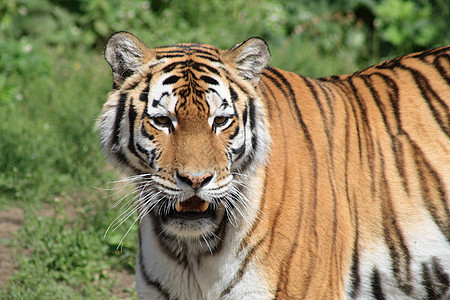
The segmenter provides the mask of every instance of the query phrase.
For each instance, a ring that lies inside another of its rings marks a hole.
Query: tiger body
[[[103,149],[118,166],[135,178],[139,193],[136,200],[139,222],[139,247],[136,276],[139,299],[444,299],[449,296],[450,258],[449,196],[450,192],[450,61],[450,47],[436,49],[395,59],[350,75],[313,79],[267,66],[270,56],[266,45],[261,39],[251,39],[228,50],[220,50],[209,45],[187,44],[149,49],[130,33],[119,33],[111,36],[104,54],[113,71],[114,85],[98,123]]]

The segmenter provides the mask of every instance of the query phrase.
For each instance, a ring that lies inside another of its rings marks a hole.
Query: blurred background
[[[262,1],[252,0],[153,0],[0,0],[0,299],[101,299],[108,298],[131,299],[136,297],[133,284],[136,247],[136,226],[132,226],[134,215],[117,229],[104,236],[109,225],[122,210],[112,207],[128,190],[114,196],[116,185],[113,181],[122,178],[109,167],[100,150],[97,135],[92,128],[112,83],[109,67],[102,57],[105,42],[112,33],[121,30],[133,32],[150,47],[183,42],[209,43],[221,48],[228,48],[253,36],[263,37],[268,43],[272,54],[271,65],[312,77],[354,72],[388,58],[450,43],[450,7],[447,0],[318,0],[313,1],[275,0]],[[130,227],[129,235],[120,243],[121,239]]]

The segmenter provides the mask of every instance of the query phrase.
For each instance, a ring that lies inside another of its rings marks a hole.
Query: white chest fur
[[[264,280],[257,270],[252,261],[246,261],[248,253],[245,249],[238,254],[238,247],[241,233],[229,223],[221,251],[214,254],[203,254],[199,256],[193,256],[186,250],[186,255],[181,263],[171,257],[158,242],[150,217],[145,217],[140,224],[141,236],[141,244],[137,267],[137,284],[139,299],[263,299],[270,295],[265,287]]]

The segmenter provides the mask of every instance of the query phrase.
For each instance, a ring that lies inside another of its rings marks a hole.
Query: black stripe
[[[273,68],[269,67],[267,69],[281,79],[283,86],[287,88],[288,92],[285,91],[280,82],[269,76],[268,77],[266,73],[262,73],[265,75],[275,84],[280,88],[284,95],[287,100],[290,99],[292,104],[294,108],[299,122],[301,126],[306,138],[308,142],[308,149],[311,151],[314,162],[313,167],[314,165],[314,170],[317,170],[317,163],[314,153],[315,155],[312,138],[308,128],[304,122],[302,114],[296,101],[296,97],[293,89],[288,80],[277,70]],[[300,75],[298,75],[303,79],[306,78]]]
[[[168,73],[175,69],[178,66],[182,66],[186,65],[182,62],[176,61],[178,62],[174,62],[164,67],[161,71],[161,73]]]
[[[359,156],[360,161],[366,160],[369,165],[369,170],[371,173],[372,178],[376,178],[375,169],[374,162],[375,164],[375,144],[371,133],[371,129],[370,124],[368,118],[367,109],[365,103],[360,95],[359,91],[353,83],[354,77],[348,77],[345,83],[349,85],[344,85],[346,90],[348,90],[343,92],[348,95],[353,95],[353,97],[347,96],[350,100],[355,100],[353,101],[349,101],[355,116],[356,126],[358,130]],[[375,180],[371,180],[371,191],[374,193],[376,189],[375,184]],[[364,152],[362,146],[364,140],[365,151]],[[360,126],[358,121],[362,123]],[[367,155],[363,155],[366,151]],[[347,88],[350,87],[350,90]]]
[[[149,134],[146,130],[144,124],[143,124],[141,128],[141,132],[144,136],[150,140],[153,140],[154,138],[154,136]]]
[[[244,259],[241,264],[239,269],[235,274],[233,278],[226,288],[223,290],[220,296],[221,299],[230,293],[233,288],[242,280],[244,274],[249,263],[253,257],[256,251],[265,239],[267,237],[264,237],[261,239],[253,246],[251,248],[247,253]]]
[[[380,145],[378,145],[379,159],[381,164],[380,166],[382,173],[380,174],[379,183],[381,202],[383,228],[385,241],[389,249],[389,253],[392,263],[392,272],[397,281],[397,285],[408,295],[412,293],[412,288],[410,264],[411,260],[409,250],[406,244],[405,239],[400,228],[395,214],[392,196],[388,186],[388,181],[386,173],[386,166],[384,156]]]
[[[435,256],[433,259],[432,268],[433,274],[436,279],[438,283],[436,286],[440,285],[439,286],[440,290],[440,295],[444,296],[449,288],[450,288],[450,281],[449,276],[444,270]]]
[[[427,266],[425,263],[422,263],[422,283],[425,288],[427,295],[427,299],[431,300],[436,299],[438,299],[437,295],[435,293],[433,288],[433,284],[429,268]]]
[[[360,288],[361,280],[359,269],[360,265],[359,258],[359,246],[358,241],[359,243],[358,217],[356,217],[355,221],[356,221],[354,226],[355,226],[356,233],[353,249],[352,262],[350,275],[351,289],[349,293],[349,295],[353,298],[357,296]]]
[[[242,115],[243,124],[242,128],[244,129],[244,133],[247,125],[248,117],[248,103],[246,103],[245,108]]]
[[[171,76],[165,79],[162,84],[165,85],[173,84],[177,82],[180,78],[179,76],[174,75],[172,76]]]
[[[175,58],[184,57],[187,55],[184,53],[182,54],[171,54],[163,55],[157,54],[157,59],[168,58]]]
[[[304,82],[311,92],[318,108],[320,113],[323,126],[327,142],[328,156],[327,160],[329,167],[327,174],[333,197],[334,211],[334,218],[333,237],[332,244],[334,248],[336,240],[337,221],[338,223],[337,214],[336,191],[334,182],[335,174],[334,164],[332,160],[334,156],[333,155],[333,146],[331,141],[332,137],[330,133],[330,128],[327,124],[327,117],[322,103],[322,99],[325,98],[329,105],[330,104],[330,100],[324,88],[320,87],[325,83],[317,82],[318,81],[313,82],[310,78],[303,77]],[[319,95],[316,90],[318,86],[324,94],[324,97]],[[316,205],[314,210],[317,212]]]
[[[424,286],[427,293],[427,299],[433,300],[436,299],[443,299],[447,294],[450,285],[449,278],[436,258],[434,256],[432,263],[431,270],[427,264],[425,263],[422,264],[422,283]]]
[[[375,268],[372,273],[371,280],[371,291],[376,300],[384,300],[386,299],[383,292],[381,284],[381,281],[378,270]]]
[[[206,64],[201,63],[197,62],[193,62],[191,66],[196,70],[201,71],[205,71],[202,69],[205,69],[214,74],[220,76],[220,73],[214,68]]]
[[[250,123],[250,131],[252,135],[251,140],[251,145],[252,147],[250,151],[246,156],[240,167],[241,171],[244,172],[247,170],[254,158],[258,144],[257,135],[255,130],[256,126],[255,107],[253,98],[250,98],[248,104],[248,112]],[[245,119],[244,117],[244,121],[245,123],[247,119],[247,116]],[[244,127],[247,125],[244,123]]]
[[[136,150],[134,143],[134,125],[137,115],[137,114],[134,108],[133,101],[133,97],[130,98],[130,103],[128,111],[129,125],[129,133],[130,135],[128,144],[128,148],[131,152],[131,153],[135,155],[143,165],[145,167],[147,163],[147,161],[139,155],[139,154]]]
[[[174,62],[164,67],[161,71],[163,73],[168,73],[172,71],[174,69],[179,66],[184,67],[188,67],[188,66],[199,71],[205,71],[202,69],[205,69],[214,74],[220,76],[220,73],[214,68],[206,64],[201,63],[197,62],[193,62],[192,60],[182,60],[184,61],[180,61]]]
[[[420,71],[414,69],[400,64],[399,68],[409,71],[412,75],[422,95],[426,101],[425,102],[428,106],[434,117],[436,121],[439,125],[444,133],[448,136],[450,136],[450,116],[448,112],[449,108],[445,103],[444,99],[440,98],[439,96],[433,88],[433,85],[431,85],[427,77],[423,75]]]
[[[233,133],[229,136],[229,140],[232,140],[239,134],[240,126],[238,125]]]
[[[256,126],[256,112],[255,103],[254,105],[255,100],[252,98],[251,97],[248,101],[249,107],[249,114],[248,112],[250,119],[250,127],[252,132],[253,132]]]
[[[153,170],[154,166],[154,161],[155,153],[156,149],[152,149],[152,151],[150,152],[141,145],[138,142],[136,145],[138,151],[139,151],[147,156],[148,163]]]
[[[215,55],[219,52],[215,51],[213,52],[215,53],[211,53],[211,50],[216,50],[213,48],[209,47],[205,47],[201,45],[195,46],[200,48],[194,48],[196,54],[199,53],[212,56],[217,56]],[[202,49],[206,49],[207,50],[202,50]]]
[[[162,98],[170,94],[168,92],[164,92],[160,97],[159,99],[154,99],[152,103],[152,107],[157,107],[160,102]]]
[[[386,89],[389,94],[389,100],[390,100],[389,104],[391,105],[394,112],[394,115],[396,123],[396,129],[399,131],[395,133],[404,133],[402,125],[401,116],[400,118],[399,99],[399,89],[395,79],[394,79],[389,76],[379,72],[376,72],[371,75],[373,76],[379,76],[384,82],[387,86],[388,88]],[[368,78],[365,75],[364,78]]]
[[[407,194],[409,195],[408,177],[405,170],[405,165],[403,151],[403,145],[397,136],[401,134],[409,137],[403,129],[402,121],[400,115],[399,102],[399,89],[395,80],[389,76],[376,71],[371,77],[379,76],[387,86],[388,88],[379,86],[377,88],[385,89],[389,95],[388,107],[392,109],[394,117],[395,123],[391,128],[390,122],[387,119],[385,109],[380,97],[377,91],[374,87],[371,80],[365,76],[362,76],[366,84],[370,89],[376,103],[382,115],[384,123],[386,127],[391,140],[393,141],[391,149],[397,155],[394,155],[397,170],[398,170],[401,178],[403,187]]]
[[[220,60],[217,58],[213,56],[201,55],[196,55],[197,57],[202,58],[215,62],[219,62]]]
[[[370,77],[363,75],[359,76],[363,81],[365,85],[369,90],[373,100],[374,100],[382,118],[384,126],[392,141],[391,148],[394,154],[395,164],[400,176],[403,187],[407,194],[409,194],[409,188],[407,182],[408,177],[405,171],[403,157],[402,145],[395,135],[402,134],[406,135],[401,126],[401,122],[399,110],[399,99],[398,88],[394,80],[387,76],[377,72],[371,76],[380,76],[381,78],[388,87],[379,85],[375,88]],[[389,96],[387,105],[384,104],[377,90],[378,89],[383,89],[388,92]],[[392,108],[395,122],[394,125],[388,118],[388,108]]]
[[[360,125],[359,118],[360,114],[358,113],[352,97],[351,98],[352,92],[346,82],[342,81],[333,81],[333,84],[335,84],[335,92],[339,93],[342,99],[344,99],[343,103],[348,111],[348,107],[350,107],[350,111],[347,114],[347,122],[346,126],[347,130],[347,137],[349,137],[349,133],[350,131],[349,126],[352,125],[348,120],[351,115],[353,116],[354,120],[353,126],[355,126],[356,136],[358,137],[357,141],[359,157],[359,161],[362,162],[363,158],[362,139],[363,141],[362,133],[365,127]],[[351,149],[350,144],[348,141],[346,149]],[[373,164],[373,160],[369,160],[369,164]],[[370,169],[373,170],[373,168]]]
[[[138,227],[139,252],[139,262],[141,274],[145,281],[147,285],[152,287],[156,289],[161,295],[165,297],[165,299],[171,299],[169,291],[164,288],[161,284],[161,283],[156,280],[152,280],[147,272],[145,267],[144,260],[142,245],[142,237],[140,227]]]
[[[127,98],[128,94],[126,93],[121,93],[120,95],[119,102],[117,106],[115,119],[113,129],[113,133],[112,137],[111,144],[115,146],[119,146],[120,134],[122,120],[125,112]],[[122,151],[122,149],[118,149],[114,151],[113,155],[117,162],[124,166],[124,167],[132,169],[136,174],[142,173],[142,171],[137,168],[132,166],[130,162]]]
[[[353,220],[353,224],[355,232],[354,243],[353,248],[352,263],[350,271],[350,277],[351,289],[349,293],[350,297],[355,297],[358,295],[361,283],[361,278],[359,264],[360,259],[359,256],[359,221],[358,212],[355,201],[351,201],[351,198],[356,196],[353,193],[349,184],[345,184],[345,195],[347,199],[350,211],[350,215]],[[359,136],[359,128],[354,107],[349,103],[341,86],[339,86],[332,82],[328,82],[333,84],[334,97],[340,97],[345,108],[345,115],[339,117],[345,121],[345,135],[343,140],[345,140],[343,153],[347,153],[351,147],[350,143],[351,125],[355,125],[357,132],[357,136]],[[346,155],[345,160],[344,182],[349,183],[349,170],[350,166],[358,162]],[[355,122],[351,122],[351,117],[352,113],[354,118]],[[359,148],[361,150],[360,141],[358,138]],[[359,160],[359,164],[363,163]]]
[[[332,110],[329,96],[324,87],[324,83],[317,81],[313,81],[305,77],[305,82],[308,87],[312,93],[319,110],[322,118],[322,122],[324,129],[328,146],[328,155],[327,160],[329,167],[327,171],[327,175],[330,188],[331,187],[333,206],[333,232],[331,244],[332,246],[332,253],[336,253],[334,254],[337,255],[336,247],[336,243],[338,224],[338,208],[337,201],[335,180],[336,176],[335,171],[333,160],[333,149],[332,136],[330,133],[330,127],[327,123],[327,116],[322,103],[324,98],[330,108],[330,112],[332,115]],[[318,87],[324,94],[319,96],[318,92],[316,90]],[[317,211],[316,206],[314,211],[318,212]]]
[[[119,98],[118,105],[116,110],[116,114],[115,119],[113,133],[114,131],[113,137],[111,141],[113,145],[117,145],[120,138],[120,133],[121,123],[124,113],[126,105],[126,102],[128,95],[127,93],[121,93]]]
[[[233,154],[239,156],[235,159],[237,160],[242,157],[242,156],[245,152],[246,147],[245,145],[245,141],[244,144],[242,144],[239,148],[235,149],[231,149]]]
[[[138,174],[145,173],[144,170],[139,169],[134,166],[132,166],[130,162],[125,155],[121,150],[119,150],[113,153],[114,157],[118,163],[124,167],[124,168],[128,168],[132,170],[134,172],[132,173]]]
[[[139,97],[139,100],[145,102],[149,101],[148,100],[149,88],[150,84],[148,83],[147,85],[141,93]]]
[[[248,104],[246,104],[242,117],[243,119],[243,125],[242,127],[244,131],[244,139],[243,143],[239,148],[235,149],[231,149],[233,153],[233,154],[237,155],[237,156],[234,161],[238,161],[244,154],[246,149],[246,127],[248,119]]]
[[[231,99],[232,103],[235,103],[238,97],[238,96],[235,90],[230,86],[229,89]]]
[[[444,184],[439,176],[438,172],[436,172],[425,158],[424,154],[416,144],[411,139],[410,141],[415,153],[415,160],[418,171],[420,186],[421,184],[422,197],[427,208],[434,221],[448,241],[450,243],[450,211],[446,202],[447,196],[444,186]]]
[[[450,78],[449,74],[450,70],[448,70],[448,66],[450,58],[450,55],[445,55],[443,54],[437,57],[436,57],[433,63],[433,64],[436,68],[440,74],[442,78],[446,81],[449,86],[450,84]]]
[[[161,55],[165,56],[163,55],[170,54],[185,54],[185,53],[184,49],[165,50],[160,50],[162,49],[157,47],[157,49],[159,49],[157,53],[157,54]]]
[[[150,167],[153,169],[155,168],[155,165],[154,164],[156,159],[159,158],[160,154],[157,157],[156,152],[156,148],[155,148],[150,151],[149,160]]]
[[[216,85],[220,84],[214,79],[208,76],[204,75],[199,78],[209,84]]]

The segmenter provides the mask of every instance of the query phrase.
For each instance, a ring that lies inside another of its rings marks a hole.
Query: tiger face
[[[261,71],[268,63],[269,55],[266,44],[260,39],[252,39],[227,51],[221,51],[209,45],[186,44],[150,50],[135,37],[127,33],[119,33],[112,36],[105,50],[105,56],[113,71],[114,84],[98,124],[103,148],[116,164],[135,177],[141,192],[138,203],[140,217],[151,215],[162,239],[168,244],[173,240],[183,240],[205,241],[209,248],[217,244],[226,222],[236,223],[241,218],[245,218],[246,209],[249,205],[242,191],[248,175],[266,160],[269,149],[268,129],[265,110],[259,101],[255,88]]]

